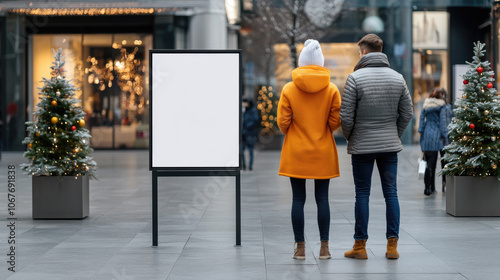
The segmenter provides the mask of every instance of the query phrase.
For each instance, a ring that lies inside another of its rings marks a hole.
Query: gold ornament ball
[[[54,124],[56,124],[57,123],[59,119],[56,117],[52,117],[51,119],[51,123]]]
[[[488,111],[490,110],[485,110],[484,113],[485,116],[488,116],[490,112]]]
[[[56,106],[57,105],[57,101],[55,100],[54,99],[51,103],[52,106]]]
[[[32,146],[32,143],[28,143],[28,146],[31,150]]]
[[[80,127],[84,127],[85,125],[85,121],[86,120],[82,119],[78,122]]]
[[[58,97],[60,95],[60,91],[57,91],[56,94]]]
[[[36,135],[38,138],[40,136],[40,132],[36,132],[35,136]]]
[[[492,167],[493,169],[497,169],[497,164],[493,164]]]
[[[76,153],[77,153],[81,150],[77,147],[76,147],[72,150]]]
[[[496,141],[496,137],[494,136],[492,136],[491,139],[492,141]]]

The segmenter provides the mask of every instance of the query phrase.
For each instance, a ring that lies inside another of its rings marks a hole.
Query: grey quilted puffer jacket
[[[362,154],[388,152],[400,152],[403,148],[400,139],[413,116],[413,104],[406,83],[402,75],[391,69],[386,55],[380,52],[375,52],[364,55],[355,66],[354,72],[350,74],[347,80],[342,99],[340,114],[343,134],[348,142],[348,154]]]

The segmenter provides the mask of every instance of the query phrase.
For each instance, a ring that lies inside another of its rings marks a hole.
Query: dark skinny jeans
[[[306,199],[306,179],[290,178],[293,195],[291,215],[293,231],[294,232],[295,242],[304,242],[304,207]],[[317,219],[320,235],[320,241],[329,241],[330,216],[329,199],[328,195],[329,185],[329,179],[314,179],[315,187],[315,197],[317,208]]]

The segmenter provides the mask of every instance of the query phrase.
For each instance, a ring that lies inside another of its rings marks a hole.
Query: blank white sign
[[[151,59],[152,66],[151,87],[151,141],[150,145],[151,163],[151,168],[226,168],[239,167],[240,121],[240,52],[209,52],[205,53],[181,52],[164,53],[152,50]]]
[[[453,104],[456,104],[457,101],[462,99],[464,85],[462,76],[466,73],[469,68],[470,67],[466,64],[457,64],[453,65],[453,76],[454,83],[453,94],[454,100],[452,99],[449,101]]]

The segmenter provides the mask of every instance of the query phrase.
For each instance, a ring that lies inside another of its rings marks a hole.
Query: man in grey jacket
[[[368,236],[369,200],[373,167],[376,161],[379,172],[386,204],[386,237],[388,241],[386,255],[388,259],[398,259],[397,244],[399,236],[400,211],[397,193],[397,153],[403,149],[400,139],[413,116],[413,104],[405,81],[402,75],[391,69],[386,55],[382,53],[383,42],[376,34],[368,34],[358,42],[361,58],[347,80],[342,99],[340,114],[343,134],[348,142],[348,153],[352,155],[352,167],[356,193],[355,212],[355,243],[352,250],[345,253],[345,257],[366,259],[367,255],[365,247]]]

